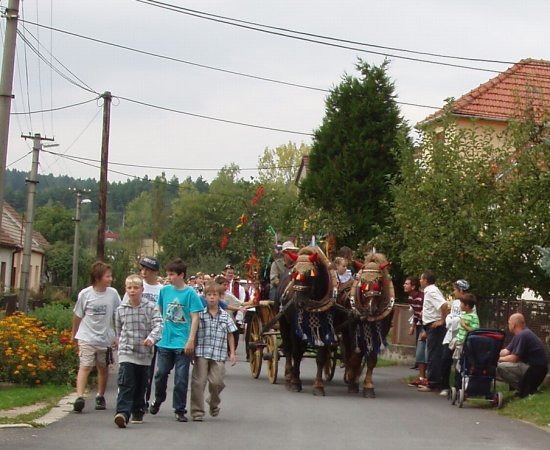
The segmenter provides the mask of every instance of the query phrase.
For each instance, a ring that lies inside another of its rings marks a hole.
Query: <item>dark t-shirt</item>
[[[545,347],[540,339],[528,328],[525,328],[514,336],[507,348],[511,354],[517,355],[521,361],[531,366],[541,366],[548,367],[548,358]]]

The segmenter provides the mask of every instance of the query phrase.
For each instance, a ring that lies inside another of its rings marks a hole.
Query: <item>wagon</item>
[[[282,355],[282,349],[280,349],[280,342],[281,338],[277,323],[272,328],[264,330],[265,326],[274,321],[275,317],[272,300],[262,300],[255,307],[255,313],[252,318],[249,325],[250,329],[248,345],[248,360],[253,378],[258,378],[261,372],[263,361],[266,361],[268,379],[273,384],[277,383],[278,369],[278,362]],[[333,379],[338,360],[341,359],[340,345],[333,345],[326,365],[324,369],[324,381],[330,381]],[[316,357],[316,350],[313,348],[307,348],[304,357]]]

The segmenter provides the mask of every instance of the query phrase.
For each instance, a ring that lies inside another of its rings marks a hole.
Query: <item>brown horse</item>
[[[285,380],[288,389],[295,392],[301,391],[300,366],[303,355],[307,347],[314,347],[316,351],[317,372],[313,386],[313,395],[325,395],[322,378],[323,370],[330,352],[330,348],[337,340],[334,328],[334,317],[331,309],[336,300],[336,277],[334,272],[329,269],[329,263],[326,257],[318,247],[303,247],[296,257],[296,263],[288,279],[280,287],[280,305],[284,312],[280,320],[280,327],[283,350],[286,358],[285,371]]]
[[[363,396],[367,398],[375,398],[375,393],[372,377],[373,371],[377,363],[378,354],[390,328],[395,296],[393,284],[388,269],[389,263],[383,254],[376,253],[366,256],[365,264],[357,274],[353,283],[345,285],[339,290],[338,303],[351,311],[351,318],[348,322],[348,326],[343,331],[344,356],[346,368],[346,380],[348,384],[348,393],[359,393],[359,380],[363,358],[366,358],[367,370],[363,384]]]

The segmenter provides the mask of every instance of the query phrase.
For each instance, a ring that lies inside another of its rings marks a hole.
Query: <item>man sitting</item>
[[[534,393],[543,381],[548,371],[548,358],[545,347],[542,342],[530,329],[526,327],[525,319],[522,314],[517,313],[511,315],[508,321],[508,327],[511,333],[514,335],[510,343],[505,349],[501,350],[497,370],[498,376],[508,383],[512,389],[518,390],[518,394],[522,398]]]

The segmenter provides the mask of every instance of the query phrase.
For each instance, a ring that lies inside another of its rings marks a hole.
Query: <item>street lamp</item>
[[[74,237],[73,250],[72,269],[72,273],[71,294],[73,294],[77,291],[78,275],[79,245],[79,226],[80,220],[81,204],[87,204],[91,203],[91,200],[82,197],[82,193],[88,193],[91,191],[89,190],[71,189],[76,192],[76,211],[74,220],[75,224]]]

